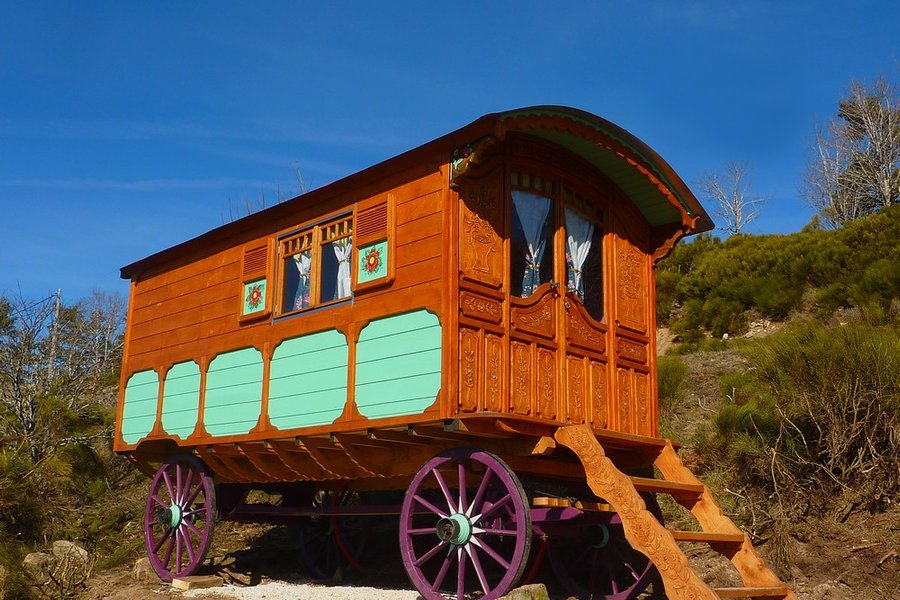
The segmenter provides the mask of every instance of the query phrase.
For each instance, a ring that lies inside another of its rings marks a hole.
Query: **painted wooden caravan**
[[[684,235],[712,228],[711,221],[692,193],[660,156],[628,132],[599,117],[572,108],[544,106],[488,115],[448,135],[312,192],[241,219],[122,268],[131,288],[115,447],[153,478],[145,511],[145,538],[149,559],[163,580],[193,573],[202,565],[217,519],[272,522],[298,518],[306,531],[329,526],[309,539],[306,563],[312,573],[326,577],[342,564],[365,569],[357,549],[366,515],[399,515],[399,559],[424,598],[498,598],[546,555],[557,577],[581,598],[632,599],[649,587],[672,598],[795,597],[755,552],[748,538],[722,514],[709,490],[682,465],[671,442],[658,436],[653,265]],[[707,543],[732,560],[745,585],[715,590],[703,583],[687,564],[678,542]],[[654,497],[657,493],[670,494],[697,517],[701,532],[665,530]],[[246,502],[247,492],[257,487],[280,499],[277,504]],[[392,504],[388,490],[403,492]]]

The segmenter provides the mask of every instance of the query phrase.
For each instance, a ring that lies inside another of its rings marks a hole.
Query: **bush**
[[[658,373],[659,402],[663,406],[669,405],[674,401],[680,398],[684,387],[686,383],[688,369],[680,357],[675,356],[673,357],[660,357],[657,367]]]
[[[796,324],[780,334],[743,346],[752,368],[745,373],[726,376],[721,383],[728,400],[715,417],[712,425],[702,430],[694,440],[702,460],[716,468],[727,468],[739,485],[762,486],[770,497],[792,512],[823,509],[826,502],[837,496],[870,509],[881,508],[900,492],[900,331],[892,327],[875,327],[861,322],[831,329],[819,323]]]

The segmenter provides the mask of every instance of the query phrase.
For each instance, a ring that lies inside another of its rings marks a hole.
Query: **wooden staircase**
[[[631,477],[621,472],[606,455],[602,446],[587,425],[575,425],[559,428],[554,435],[557,441],[574,451],[584,466],[588,484],[594,493],[605,500],[620,516],[626,537],[631,545],[652,560],[660,573],[669,600],[715,600],[727,598],[760,598],[796,600],[796,594],[768,568],[753,547],[749,538],[723,513],[709,489],[682,464],[671,442],[667,441],[653,463],[665,479]],[[712,588],[705,584],[691,567],[678,542],[702,542],[731,560],[743,582],[743,587]],[[700,524],[702,531],[675,531],[667,529],[648,511],[639,492],[666,493],[691,512]]]

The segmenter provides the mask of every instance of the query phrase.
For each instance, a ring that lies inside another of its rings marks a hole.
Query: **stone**
[[[157,574],[153,568],[148,557],[145,556],[136,560],[132,569],[132,576],[136,581],[147,582],[153,582],[159,579]]]
[[[34,552],[26,555],[23,560],[22,565],[27,572],[34,578],[40,580],[45,578],[52,560],[52,555],[42,552]]]
[[[88,563],[89,555],[85,549],[72,542],[64,540],[56,540],[52,546],[52,554],[59,561],[67,560],[71,562]]]
[[[509,592],[509,593],[497,600],[550,600],[546,586],[541,583],[524,585]]]

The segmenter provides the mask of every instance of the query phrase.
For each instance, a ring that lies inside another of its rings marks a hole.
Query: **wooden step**
[[[636,490],[640,492],[666,493],[676,497],[691,497],[698,498],[704,492],[704,486],[701,484],[688,483],[658,479],[631,476],[630,478]]]
[[[741,544],[744,540],[744,534],[740,533],[724,533],[689,531],[669,530],[676,541],[685,542],[691,542],[715,544]]]
[[[729,588],[714,588],[713,590],[721,599],[732,598],[783,598],[787,597],[789,590],[785,587],[731,587]]]

